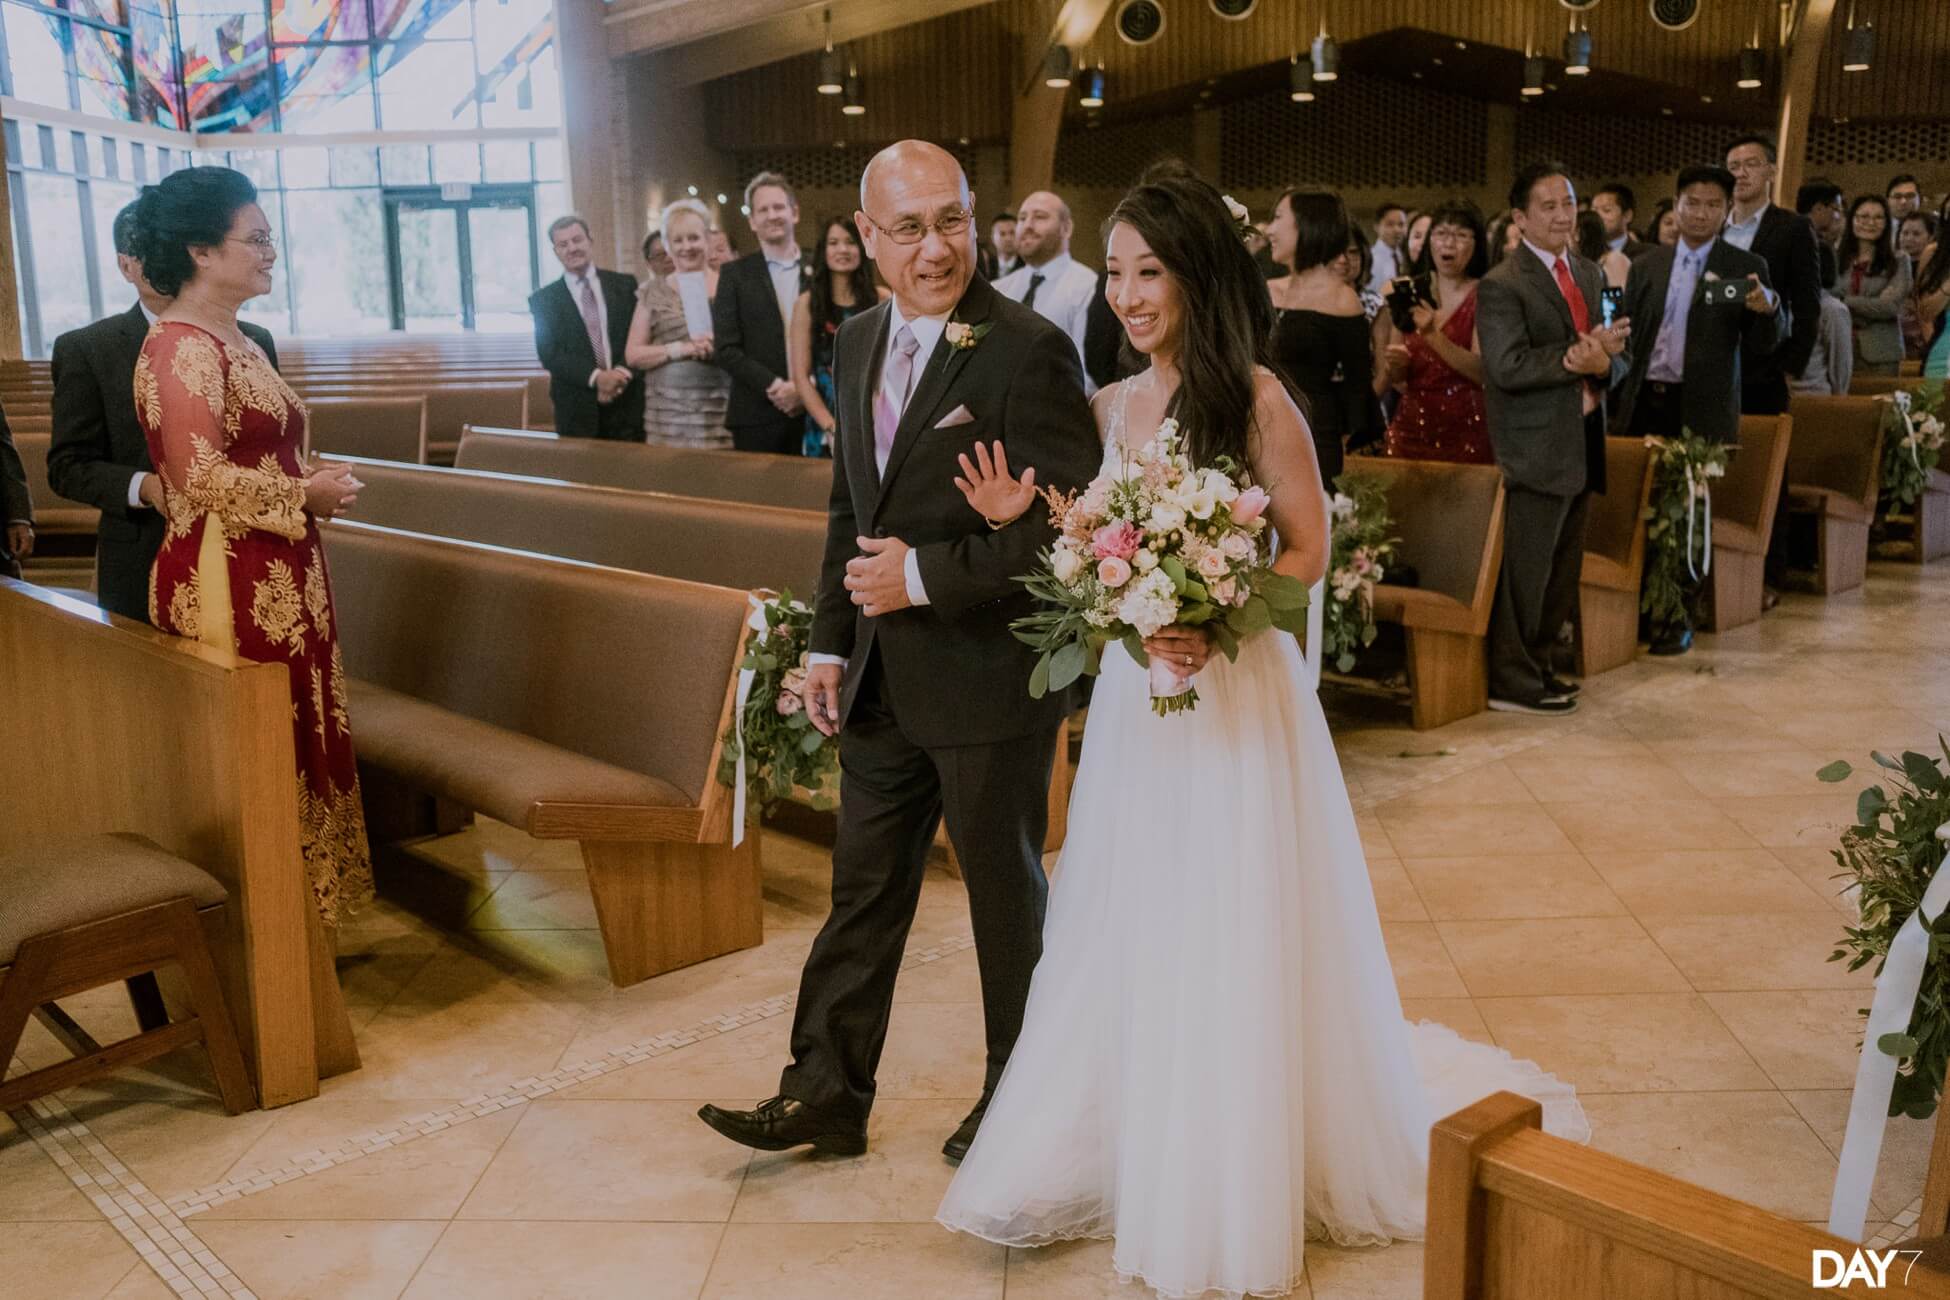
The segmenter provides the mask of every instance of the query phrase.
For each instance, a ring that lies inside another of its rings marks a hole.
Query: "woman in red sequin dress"
[[[250,180],[228,168],[198,167],[177,171],[146,192],[137,211],[137,241],[146,276],[158,291],[175,298],[146,338],[133,379],[137,411],[163,490],[166,535],[151,572],[150,611],[154,626],[257,662],[284,662],[290,670],[302,849],[316,906],[327,926],[372,894],[372,872],[348,718],[345,672],[336,637],[331,594],[315,516],[332,516],[350,504],[357,485],[344,465],[308,474],[301,457],[307,413],[260,350],[237,328],[237,309],[269,288],[277,254]]]
[[[1427,244],[1438,308],[1415,307],[1416,333],[1390,343],[1385,351],[1390,377],[1401,395],[1384,440],[1384,454],[1395,457],[1475,463],[1494,463],[1485,416],[1480,346],[1476,338],[1476,285],[1488,266],[1488,242],[1481,213],[1466,200],[1451,200],[1435,210]]]

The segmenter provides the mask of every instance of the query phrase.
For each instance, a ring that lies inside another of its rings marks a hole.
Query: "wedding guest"
[[[22,576],[21,562],[30,557],[34,543],[34,517],[28,480],[4,412],[0,409],[0,576],[18,578]]]
[[[1656,246],[1673,247],[1679,240],[1678,224],[1672,200],[1662,198],[1655,207],[1649,230],[1649,243]]]
[[[1807,217],[1816,234],[1822,289],[1831,291],[1836,287],[1839,270],[1837,247],[1846,228],[1845,201],[1841,187],[1831,180],[1817,177],[1801,185],[1797,191],[1796,212]]]
[[[550,391],[558,435],[632,441],[642,436],[644,391],[641,377],[623,359],[638,286],[632,276],[596,267],[588,226],[580,216],[568,215],[558,218],[547,228],[551,246],[565,274],[528,298],[539,359],[551,377]]]
[[[1779,298],[1767,286],[1765,261],[1720,239],[1735,178],[1720,166],[1690,166],[1679,173],[1676,188],[1682,242],[1676,249],[1656,248],[1633,263],[1622,309],[1634,328],[1618,393],[1615,428],[1632,437],[1673,437],[1682,431],[1714,443],[1737,444],[1739,434],[1742,356],[1770,351],[1778,333]],[[1682,576],[1682,609],[1651,627],[1651,654],[1673,656],[1692,646],[1692,606],[1699,584]],[[1738,285],[1740,295],[1727,300],[1703,296],[1717,284]]]
[[[991,220],[988,246],[993,274],[989,277],[992,282],[1016,271],[1023,264],[1016,248],[1017,216],[1010,211],[996,214]]]
[[[1737,248],[1757,254],[1768,263],[1769,283],[1787,305],[1781,340],[1770,355],[1751,358],[1743,373],[1743,414],[1780,414],[1787,409],[1789,378],[1803,375],[1813,349],[1820,316],[1820,264],[1813,224],[1771,202],[1778,155],[1772,138],[1752,133],[1736,139],[1726,150],[1724,164],[1735,177],[1734,199],[1723,238]],[[1784,548],[1788,529],[1776,527],[1774,537]],[[1774,570],[1778,577],[1785,551],[1776,555]]]
[[[1915,291],[1919,314],[1930,332],[1929,344],[1925,352],[1922,373],[1926,378],[1941,379],[1950,378],[1950,321],[1950,239],[1939,238],[1916,279]]]
[[[171,302],[144,278],[136,242],[137,203],[129,203],[117,214],[110,229],[118,271],[137,297],[127,310],[59,336],[52,347],[52,434],[47,460],[48,483],[56,494],[101,510],[96,549],[96,600],[103,609],[140,622],[149,621],[149,574],[165,530],[161,480],[156,476],[134,402],[133,376],[147,331]],[[239,327],[276,368],[279,358],[270,334],[258,325],[239,321]]]
[[[1903,219],[1897,233],[1897,249],[1906,257],[1913,272],[1925,265],[1936,241],[1937,221],[1934,214],[1919,211]],[[1930,328],[1920,314],[1918,300],[1912,283],[1912,293],[1903,300],[1899,310],[1899,325],[1902,335],[1905,361],[1920,361],[1927,352],[1930,340]]]
[[[646,270],[646,280],[660,279],[669,276],[675,269],[674,262],[666,248],[662,228],[653,228],[648,233],[642,247]]]
[[[1412,309],[1416,332],[1388,344],[1385,352],[1388,379],[1401,396],[1387,429],[1383,453],[1391,457],[1487,464],[1494,461],[1485,415],[1481,349],[1476,327],[1477,285],[1488,269],[1488,240],[1481,212],[1467,199],[1451,199],[1433,210],[1427,246],[1437,306],[1418,304]]]
[[[1489,266],[1494,267],[1520,242],[1521,236],[1519,231],[1507,213],[1499,213],[1490,222],[1487,230]]]
[[[1850,206],[1849,225],[1838,250],[1841,297],[1852,315],[1855,369],[1864,373],[1893,376],[1899,373],[1904,350],[1899,320],[1901,304],[1909,295],[1913,278],[1908,258],[1894,247],[1888,204],[1880,196],[1859,196]]]
[[[1276,313],[1271,346],[1286,376],[1304,396],[1323,487],[1331,491],[1343,467],[1346,442],[1368,442],[1374,426],[1373,371],[1370,322],[1360,297],[1343,269],[1350,250],[1351,225],[1342,199],[1330,192],[1303,190],[1286,192],[1276,204],[1269,238],[1274,257],[1290,269],[1287,277],[1267,284]]]
[[[1590,209],[1603,223],[1604,239],[1609,248],[1633,261],[1653,246],[1640,242],[1633,233],[1632,225],[1635,219],[1635,195],[1633,190],[1622,182],[1612,182],[1596,191],[1592,197]]]
[[[1411,218],[1404,244],[1405,260],[1409,273],[1419,273],[1430,269],[1426,254],[1428,234],[1432,224],[1432,212],[1418,212]]]
[[[709,233],[708,260],[710,268],[716,271],[738,259],[738,254],[727,232],[713,225]]]
[[[1376,237],[1368,251],[1370,269],[1361,286],[1378,296],[1385,294],[1388,282],[1405,271],[1402,249],[1408,226],[1408,213],[1401,204],[1389,200],[1376,207]]]
[[[1599,266],[1607,288],[1623,290],[1632,263],[1628,257],[1611,246],[1606,238],[1604,221],[1593,208],[1578,213],[1576,231],[1576,243],[1580,255]]]
[[[649,444],[724,449],[732,445],[724,422],[730,381],[713,362],[715,345],[711,312],[720,274],[709,264],[708,211],[697,199],[678,199],[665,208],[657,234],[671,259],[672,272],[648,279],[639,291],[624,352],[626,363],[644,376],[643,437]]]
[[[236,322],[242,304],[271,290],[276,253],[269,223],[246,176],[225,167],[194,166],[177,170],[143,192],[136,221],[138,257],[152,287],[172,299],[144,343],[133,376],[135,404],[160,481],[169,528],[154,562],[150,605],[158,629],[258,662],[289,668],[300,843],[313,902],[327,928],[372,894],[372,875],[326,558],[316,521],[345,512],[360,486],[344,463],[308,472],[302,458],[307,411]]]
[[[1504,556],[1490,627],[1489,684],[1490,708],[1547,715],[1568,714],[1576,709],[1575,687],[1557,675],[1555,662],[1561,629],[1573,619],[1577,603],[1590,496],[1605,489],[1604,386],[1620,375],[1629,325],[1622,317],[1606,328],[1599,317],[1600,271],[1571,247],[1577,216],[1575,191],[1562,164],[1541,161],[1527,166],[1513,182],[1508,201],[1524,245],[1483,277],[1477,292],[1486,406],[1492,442],[1506,484]]]
[[[1384,294],[1365,287],[1372,281],[1372,250],[1361,234],[1358,227],[1350,223],[1350,241],[1336,265],[1337,273],[1356,291],[1366,317],[1371,323],[1380,318],[1385,302]]]
[[[876,305],[887,293],[876,288],[873,270],[866,258],[857,230],[849,217],[833,217],[824,224],[824,235],[814,248],[813,273],[806,291],[796,300],[790,330],[791,377],[806,409],[807,427],[802,451],[809,456],[832,456],[832,438],[837,425],[833,355],[836,336],[844,322]]]
[[[713,308],[716,362],[732,379],[726,421],[737,450],[797,456],[802,451],[805,407],[791,379],[785,328],[805,282],[807,269],[795,235],[800,212],[794,190],[782,175],[767,171],[754,176],[745,188],[744,203],[759,250],[722,267]]]
[[[1096,292],[1097,272],[1073,260],[1069,249],[1074,223],[1068,204],[1054,193],[1039,191],[1022,200],[1016,221],[1015,246],[1023,265],[995,283],[998,293],[1031,308],[1069,334],[1077,349],[1080,362],[1084,359],[1089,302]],[[1086,393],[1097,391],[1086,374]]]
[[[1922,196],[1917,178],[1908,174],[1901,174],[1891,180],[1885,190],[1886,208],[1890,222],[1898,222],[1922,209]]]

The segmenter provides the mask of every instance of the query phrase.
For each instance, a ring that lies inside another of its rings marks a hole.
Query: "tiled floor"
[[[387,874],[388,898],[345,930],[343,976],[366,1064],[307,1104],[224,1118],[194,1053],[66,1095],[33,1134],[0,1117],[0,1288],[10,1298],[168,1297],[173,1286],[267,1297],[1073,1297],[1146,1294],[1113,1282],[1105,1244],[1013,1252],[948,1235],[929,1221],[951,1173],[936,1150],[980,1084],[979,995],[960,884],[941,873],[929,878],[897,1002],[868,1156],[852,1162],[747,1153],[712,1136],[692,1116],[699,1101],[755,1099],[772,1091],[785,1050],[796,973],[824,911],[824,857],[815,844],[772,834],[765,842],[766,943],[620,993],[609,986],[574,850],[485,824],[433,844]],[[1600,1147],[1799,1220],[1825,1220],[1868,980],[1826,960],[1851,904],[1836,895],[1826,850],[1850,812],[1853,790],[1813,780],[1828,759],[1927,743],[1950,724],[1950,574],[1877,565],[1865,590],[1826,601],[1792,596],[1774,615],[1675,662],[1642,662],[1589,683],[1587,707],[1571,720],[1486,715],[1430,735],[1408,732],[1398,711],[1334,690],[1327,695],[1406,1009],[1533,1059],[1581,1087]],[[1317,1299],[1419,1295],[1421,1250],[1410,1243],[1375,1252],[1309,1247],[1307,1293]],[[1919,1193],[1930,1125],[1896,1121],[1873,1194],[1871,1234]],[[176,1269],[102,1192],[113,1182],[199,1273]],[[72,1005],[85,1024],[112,1031],[127,1011],[106,994]],[[36,1036],[21,1054],[40,1061],[53,1049]]]

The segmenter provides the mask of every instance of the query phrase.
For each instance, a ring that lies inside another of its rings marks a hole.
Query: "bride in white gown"
[[[1300,1280],[1304,1238],[1371,1246],[1424,1235],[1428,1132],[1434,1120],[1500,1088],[1542,1099],[1549,1130],[1584,1140],[1589,1128],[1570,1088],[1535,1067],[1434,1024],[1404,1022],[1351,807],[1328,730],[1292,637],[1273,631],[1249,637],[1232,663],[1180,628],[1146,645],[1151,653],[1197,664],[1198,706],[1161,719],[1151,711],[1147,672],[1115,644],[1103,656],[1023,1030],[975,1140],[937,1214],[947,1227],[1018,1247],[1114,1235],[1114,1269],[1166,1296],[1283,1295]],[[1111,219],[1108,295],[1135,348],[1151,356],[1152,370],[1099,395],[1096,408],[1109,464],[1175,414],[1198,460],[1228,447],[1211,420],[1232,401],[1256,481],[1271,487],[1284,571],[1311,582],[1325,565],[1326,531],[1310,437],[1284,386],[1262,366],[1271,308],[1219,194],[1195,178],[1166,177],[1132,190]],[[970,466],[970,502],[998,521],[1028,506],[1018,483]]]

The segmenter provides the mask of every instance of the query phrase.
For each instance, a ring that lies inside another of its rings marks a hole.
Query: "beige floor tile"
[[[1938,726],[1926,716],[1905,710],[1886,708],[1809,710],[1779,717],[1775,722],[1780,732],[1803,746],[1862,764],[1871,748],[1895,755],[1908,748],[1935,754]]]
[[[1522,755],[1509,760],[1509,766],[1540,802],[1557,803],[1609,800],[1661,800],[1693,798],[1695,792],[1673,767],[1653,757],[1617,756],[1571,760],[1555,755]]]
[[[591,929],[571,930],[482,930],[455,936],[455,943],[435,955],[394,999],[394,1007],[427,1006],[441,1008],[474,1001],[539,1001],[581,1003],[608,999],[614,991],[599,931]]]
[[[335,1300],[396,1300],[434,1246],[446,1225],[427,1221],[383,1222],[345,1221],[258,1222],[200,1222],[195,1230],[208,1247],[262,1300],[309,1300],[328,1296]]]
[[[1763,991],[1805,989],[1867,989],[1873,982],[1871,971],[1847,972],[1844,963],[1827,961],[1842,935],[1834,917],[1816,912],[1706,917],[1656,917],[1645,920],[1646,929],[1697,990],[1706,991]]]
[[[1703,1000],[1692,993],[1478,999],[1476,1006],[1498,1045],[1575,1085],[1581,1093],[1699,1091],[1764,1089],[1771,1081]]]
[[[1371,811],[1357,812],[1356,823],[1364,854],[1370,856],[1389,857],[1397,854],[1390,838],[1385,831],[1378,817]]]
[[[1430,917],[1436,920],[1471,919],[1507,919],[1623,915],[1626,908],[1579,854],[1569,853],[1516,857],[1490,856],[1405,859],[1404,867]]]
[[[1464,997],[1446,998],[1402,998],[1403,1017],[1410,1023],[1427,1020],[1440,1024],[1473,1041],[1494,1045],[1494,1040],[1474,1000]]]
[[[921,1294],[965,1300],[1001,1300],[1004,1283],[1006,1248],[945,1231],[936,1224],[734,1223],[727,1229],[702,1295],[705,1300],[913,1300]]]
[[[467,1121],[450,1129],[326,1169],[207,1210],[190,1221],[192,1228],[207,1221],[239,1219],[442,1220],[451,1218],[522,1114],[518,1108]],[[230,1172],[229,1178],[278,1167],[314,1150],[335,1148],[349,1138],[396,1126],[424,1109],[408,1103],[315,1101],[280,1111],[276,1125]]]
[[[336,1099],[371,1098],[454,1100],[492,1090],[518,1079],[554,1070],[583,1021],[575,1007],[535,1001],[475,1001],[444,1007],[395,1003],[358,1033],[361,1069],[328,1081],[326,1094]]]
[[[144,1264],[130,1270],[121,1283],[109,1291],[103,1300],[177,1300],[176,1293],[153,1271]]]
[[[970,1108],[967,1100],[950,1101],[877,1101],[869,1125],[869,1149],[863,1157],[833,1158],[807,1152],[758,1153],[752,1159],[732,1214],[733,1223],[796,1222],[931,1223],[955,1171],[939,1150]]]
[[[1917,1119],[1900,1116],[1889,1119],[1883,1134],[1876,1175],[1871,1188],[1870,1218],[1894,1218],[1922,1194],[1937,1118]],[[1845,1090],[1789,1091],[1783,1094],[1838,1159],[1843,1146],[1852,1094]],[[1874,1228],[1867,1228],[1863,1239],[1873,1235]]]
[[[901,971],[896,985],[895,1003],[977,1002],[981,1000],[980,976],[975,952],[971,949],[922,966]]]
[[[33,1221],[74,1220],[100,1222],[102,1217],[91,1202],[76,1189],[58,1165],[25,1133],[0,1114],[0,1224]]]
[[[1791,1219],[1808,1220],[1826,1217],[1835,1169],[1834,1157],[1779,1092],[1644,1093],[1591,1096],[1585,1103],[1594,1133],[1594,1147]]]
[[[981,1004],[969,1002],[958,1007],[942,1004],[905,1003],[894,1006],[884,1051],[877,1074],[878,1100],[948,1100],[962,1102],[962,1111],[980,1095],[986,1070],[987,1052]]]
[[[1447,998],[1466,997],[1468,992],[1434,925],[1430,923],[1386,922],[1382,929],[1399,996],[1405,998]]]
[[[1378,807],[1377,816],[1396,855],[1403,859],[1484,855],[1531,855],[1569,852],[1574,847],[1541,806],[1531,803],[1461,806],[1433,806],[1406,804],[1398,800]]]
[[[585,871],[530,870],[510,873],[500,878],[492,894],[467,918],[468,930],[593,930],[599,924]]]
[[[25,1223],[0,1221],[0,1293],[12,1300],[101,1300],[134,1271],[150,1272],[134,1249],[129,1246],[114,1227],[96,1215],[94,1222],[43,1222]]]
[[[1415,789],[1394,801],[1404,806],[1449,806],[1532,802],[1534,797],[1529,787],[1519,779],[1511,763],[1500,760],[1480,765]],[[1415,776],[1413,769],[1401,772],[1407,761],[1401,759],[1392,770],[1399,776]]]
[[[1833,847],[1839,844],[1842,831],[1855,821],[1856,792],[1835,793],[1832,787],[1826,792],[1719,800],[1717,806],[1764,846],[1775,847]]]
[[[763,945],[658,976],[626,989],[614,989],[582,1005],[582,1030],[563,1054],[564,1063],[588,1059],[666,1032],[684,1029],[710,1018],[783,994],[796,994],[801,970],[814,936],[811,931],[768,932]]]
[[[1770,853],[1832,907],[1852,922],[1860,918],[1859,900],[1851,878],[1844,875],[1831,850],[1824,848],[1803,846],[1771,849]]]
[[[1421,1244],[1406,1242],[1383,1248],[1347,1249],[1320,1242],[1308,1242],[1305,1249],[1307,1275],[1312,1287],[1312,1300],[1409,1300],[1421,1294],[1424,1254]]]
[[[1765,1071],[1776,1088],[1800,1090],[1853,1087],[1865,1019],[1857,1012],[1868,1005],[1867,990],[1831,992],[1758,992],[1705,994],[1707,1002]]]
[[[1141,1282],[1121,1283],[1112,1262],[1114,1243],[1109,1240],[1080,1240],[1031,1249],[1017,1248],[1009,1250],[1006,1295],[1010,1300],[1151,1300],[1155,1293]],[[1304,1300],[1309,1294],[1304,1285],[1291,1295]]]
[[[1386,921],[1428,921],[1430,916],[1401,863],[1393,859],[1371,859],[1367,864],[1379,917]]]
[[[70,1110],[153,1192],[167,1199],[222,1180],[227,1170],[274,1125],[277,1112],[252,1111],[236,1116],[227,1115],[219,1101],[182,1099],[149,1102],[127,1101],[84,1089],[74,1089],[63,1097]]]
[[[1679,704],[1639,705],[1619,715],[1618,721],[1625,730],[1659,756],[1732,754],[1777,751],[1802,747],[1792,738],[1786,735],[1769,720],[1751,711],[1715,710],[1704,711]]]
[[[628,1297],[632,1300],[694,1300],[705,1280],[724,1230],[717,1223],[515,1222],[456,1222],[450,1225],[406,1292],[404,1300],[583,1300],[593,1297]]]
[[[1599,852],[1692,850],[1754,847],[1757,842],[1709,801],[1694,799],[1665,800],[1609,800],[1544,804],[1546,811],[1581,852]]]
[[[661,1056],[619,1069],[556,1094],[564,1099],[682,1100],[708,1097],[723,1103],[748,1105],[776,1093],[782,1068],[789,1062],[790,1015],[784,1015],[700,1040]]]
[[[1676,850],[1672,851],[1590,852],[1584,855],[1629,910],[1637,916],[1704,916],[1781,911],[1827,912],[1831,906],[1766,849]]]
[[[471,825],[457,834],[416,842],[406,851],[463,873],[508,871],[520,868],[534,853],[540,842],[511,826],[478,816]]]
[[[1501,921],[1440,921],[1436,925],[1468,991],[1474,998],[1684,991],[1686,980],[1633,919],[1624,917]]]
[[[1819,781],[1814,774],[1833,757],[1813,748],[1794,748],[1729,758],[1724,756],[1709,758],[1674,757],[1667,760],[1699,796],[1717,799],[1794,795],[1820,795],[1830,793],[1837,787]]]
[[[462,1219],[539,1219],[722,1222],[729,1214],[752,1153],[711,1132],[696,1116],[697,1101],[544,1100],[531,1103],[456,1216]]]
[[[1523,751],[1522,757],[1536,761],[1593,760],[1607,760],[1615,758],[1649,758],[1653,756],[1651,749],[1616,722],[1602,719],[1582,727],[1574,732],[1544,741]]]

